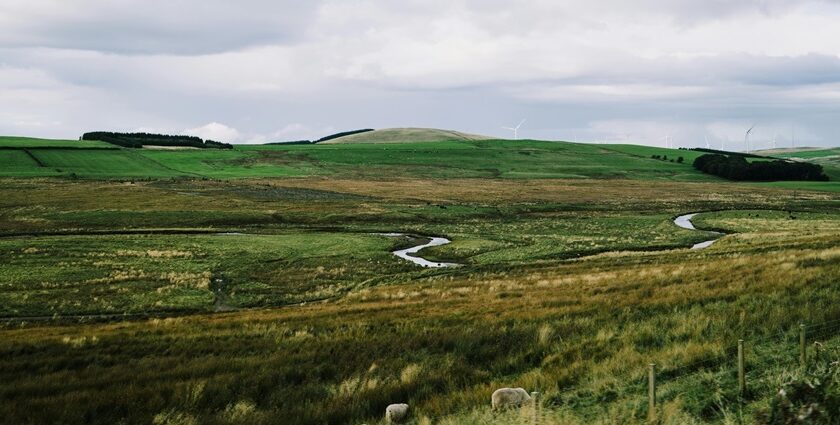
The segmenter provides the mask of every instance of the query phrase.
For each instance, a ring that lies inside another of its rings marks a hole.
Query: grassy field
[[[823,348],[820,364],[839,358],[840,278],[840,195],[821,186],[736,184],[697,173],[690,165],[692,152],[618,145],[584,145],[548,142],[473,141],[436,143],[252,146],[226,151],[91,151],[96,157],[65,155],[70,149],[7,149],[22,155],[5,157],[0,189],[0,414],[7,423],[234,424],[380,423],[386,404],[407,401],[414,409],[414,423],[480,424],[521,422],[523,413],[490,414],[489,396],[496,387],[518,386],[543,393],[544,423],[644,423],[647,414],[644,381],[649,361],[660,367],[661,423],[765,423],[772,399],[791,377],[808,377],[796,368],[796,324],[806,321]],[[424,236],[447,236],[453,243],[423,251],[423,257],[460,263],[461,267],[426,270],[394,257],[389,251],[422,241]],[[749,390],[744,407],[739,406],[730,354],[738,338],[748,340]],[[699,211],[697,227],[727,234],[705,251],[688,247],[716,236],[709,231],[687,231],[672,224],[675,215]],[[409,233],[415,238],[381,236],[387,232]],[[653,160],[650,155],[668,155],[669,161]]]
[[[36,161],[19,160],[20,151],[0,151],[0,161],[17,164],[13,167],[0,169],[0,177],[61,176],[101,179],[196,177],[220,179],[294,177],[309,176],[337,176],[369,179],[408,176],[431,178],[507,178],[522,179],[545,178],[609,178],[713,181],[715,179],[693,170],[688,160],[682,164],[651,159],[647,152],[625,146],[602,146],[556,142],[516,141],[454,141],[435,143],[351,143],[345,144],[237,146],[235,150],[136,150],[120,149],[104,151],[71,151],[65,148],[73,141],[61,141],[56,148],[22,149],[42,145],[41,141],[16,144],[19,149],[32,154]],[[660,150],[669,156],[690,155],[689,151]]]
[[[47,139],[24,137],[0,136],[0,149],[7,148],[21,149],[24,148],[67,148],[88,149],[92,148],[101,149],[117,149],[116,146],[104,142],[94,141],[65,140]]]
[[[31,155],[38,161],[42,168],[46,168],[62,174],[68,174],[74,177],[101,178],[141,178],[146,177],[157,178],[181,176],[185,174],[154,162],[147,160],[142,156],[128,150],[101,150],[61,149],[46,149],[44,150],[30,150]]]

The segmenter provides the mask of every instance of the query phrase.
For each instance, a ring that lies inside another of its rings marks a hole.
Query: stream
[[[430,261],[418,256],[411,254],[417,254],[420,250],[429,247],[445,245],[451,243],[451,241],[445,238],[439,237],[430,237],[430,241],[424,244],[404,249],[393,251],[393,254],[401,258],[414,263],[423,267],[435,268],[450,267],[455,267],[461,265],[456,263],[436,262]],[[403,233],[384,233],[383,236],[396,237],[405,236]]]
[[[690,230],[698,230],[690,220],[699,213],[691,213],[676,217],[674,220],[674,224],[682,228]],[[690,249],[701,249],[706,248],[710,246],[724,235],[722,234],[724,233],[714,232],[718,236],[713,239],[695,244]]]
[[[423,249],[429,247],[445,245],[452,242],[448,239],[440,237],[430,237],[430,241],[424,244],[391,252],[398,257],[424,267],[435,268],[460,266],[460,264],[455,263],[437,262],[430,261],[413,254],[416,254]],[[699,213],[691,213],[677,216],[673,221],[676,226],[684,229],[693,230],[698,230],[690,220]],[[717,232],[712,232],[718,235],[713,239],[705,241],[692,245],[691,249],[703,249],[708,247],[721,238],[725,234]],[[380,235],[391,237],[395,237],[406,236],[402,233],[383,233]]]

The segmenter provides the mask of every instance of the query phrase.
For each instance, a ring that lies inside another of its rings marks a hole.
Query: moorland
[[[418,423],[508,423],[521,419],[518,412],[491,414],[488,397],[496,387],[515,386],[542,393],[543,423],[641,423],[647,421],[646,365],[656,362],[660,377],[658,418],[664,423],[769,423],[778,389],[826,368],[837,357],[840,314],[840,198],[836,167],[823,160],[828,182],[737,183],[697,171],[690,163],[703,152],[637,146],[501,140],[236,146],[232,149],[131,149],[90,141],[0,138],[0,334],[0,416],[10,423],[241,424],[377,423],[388,403],[408,402]],[[446,236],[453,243],[421,251],[424,258],[457,263],[459,267],[426,269],[390,254],[430,236]],[[739,338],[748,343],[748,393],[738,395],[731,353]],[[808,368],[799,368],[796,340],[800,322],[812,331]],[[696,232],[674,226],[674,216],[695,211]],[[715,230],[726,234],[707,249],[693,250],[692,245],[716,236]],[[390,231],[412,235],[396,238],[381,235]]]

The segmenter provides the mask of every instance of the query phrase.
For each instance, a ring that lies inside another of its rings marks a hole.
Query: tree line
[[[291,145],[310,144],[314,144],[338,138],[351,135],[367,132],[374,131],[374,129],[368,129],[362,129],[346,131],[333,134],[323,137],[317,140],[298,140],[292,141],[274,142],[264,143],[267,145]]]
[[[830,180],[824,173],[820,165],[810,163],[778,160],[749,162],[743,155],[706,154],[694,159],[693,167],[705,173],[719,176],[727,179],[741,181],[766,181],[789,180],[824,181]]]
[[[691,150],[695,151],[708,153],[730,155],[735,156],[739,156],[747,158],[755,158],[764,159],[769,158],[778,159],[773,157],[754,154],[743,152],[734,152],[714,149],[708,148],[685,148],[681,147],[680,150]]]
[[[315,143],[323,142],[329,140],[351,135],[356,134],[367,132],[374,131],[374,129],[366,128],[368,129],[361,129],[342,132],[337,133],[323,137],[314,142]]]
[[[231,144],[210,140],[203,140],[197,136],[153,134],[144,132],[138,133],[131,133],[109,132],[97,131],[99,132],[89,132],[82,135],[81,140],[85,140],[100,141],[128,148],[141,148],[145,145],[158,146],[192,147],[199,148],[230,149],[234,148]]]

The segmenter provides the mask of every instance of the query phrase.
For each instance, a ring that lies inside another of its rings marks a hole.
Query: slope
[[[493,138],[485,136],[466,133],[457,131],[426,128],[390,128],[355,134],[346,136],[322,142],[324,144],[365,143],[398,143],[421,142],[433,142],[455,140],[488,140]]]

